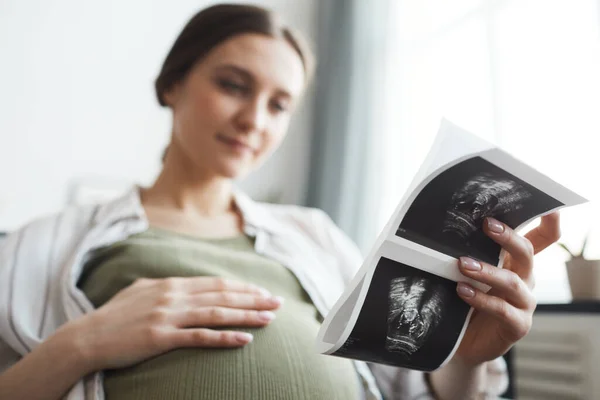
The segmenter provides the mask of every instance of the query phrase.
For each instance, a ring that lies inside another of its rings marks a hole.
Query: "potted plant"
[[[566,261],[567,273],[571,290],[573,301],[582,300],[600,299],[600,260],[590,259],[585,258],[585,252],[588,241],[589,234],[584,240],[581,250],[577,253],[573,251],[563,243],[557,243],[570,255],[570,259]]]

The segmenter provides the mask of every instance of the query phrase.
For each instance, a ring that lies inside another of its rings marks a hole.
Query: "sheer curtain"
[[[381,179],[378,172],[383,169],[379,152],[384,120],[383,115],[385,85],[382,79],[385,71],[390,28],[388,14],[394,0],[380,0],[373,2],[361,0],[328,0],[319,2],[318,11],[319,30],[318,65],[316,77],[315,122],[313,131],[309,181],[305,204],[323,209],[358,245],[364,253],[368,251],[375,239],[378,208]]]
[[[600,199],[600,180],[595,179],[600,169],[600,146],[596,145],[600,130],[600,9],[598,0],[453,0],[401,0],[390,3],[389,22],[391,39],[388,44],[385,78],[387,83],[383,102],[387,108],[381,113],[385,128],[382,141],[382,188],[377,227],[381,229],[391,214],[431,144],[442,116],[498,144],[519,158],[591,200]],[[564,265],[566,254],[556,245],[536,257],[536,295],[541,302],[566,301],[570,297]],[[563,242],[577,250],[586,234],[590,234],[588,257],[600,257],[600,212],[600,208],[593,203],[562,212]]]

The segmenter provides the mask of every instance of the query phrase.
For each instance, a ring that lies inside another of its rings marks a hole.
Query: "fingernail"
[[[260,320],[265,322],[269,322],[273,320],[275,318],[275,314],[269,311],[260,311],[258,314]]]
[[[488,228],[491,232],[498,233],[503,233],[504,231],[504,225],[502,224],[498,221],[492,218],[487,218],[487,222]]]
[[[258,288],[259,292],[263,295],[266,296],[271,297],[272,295],[269,291],[263,288]]]
[[[280,296],[275,296],[271,298],[274,303],[281,305],[284,303],[284,298]]]
[[[249,333],[237,332],[235,335],[236,340],[240,343],[248,343],[252,341],[253,339],[253,335]]]
[[[462,265],[464,269],[471,271],[480,271],[482,268],[481,264],[475,260],[471,259],[472,258],[461,257],[460,259],[461,265]]]
[[[466,284],[461,282],[462,283],[458,283],[457,288],[457,290],[458,294],[464,297],[471,298],[475,296],[475,292],[471,287]]]

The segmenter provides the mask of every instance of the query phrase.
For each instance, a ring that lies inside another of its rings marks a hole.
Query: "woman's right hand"
[[[173,349],[187,347],[220,347],[227,348],[244,346],[252,340],[252,335],[243,332],[210,329],[221,327],[262,327],[269,324],[275,316],[271,311],[280,307],[283,299],[271,296],[267,291],[254,285],[215,277],[176,277],[161,279],[140,279],[118,293],[100,308],[71,323],[63,326],[63,330],[70,330],[83,352],[89,372],[107,369],[123,368]]]

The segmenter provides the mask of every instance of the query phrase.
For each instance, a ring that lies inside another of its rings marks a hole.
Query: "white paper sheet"
[[[457,259],[461,256],[469,256],[502,267],[505,252],[482,232],[484,217],[491,216],[518,230],[536,218],[564,207],[580,204],[586,200],[493,145],[443,119],[433,146],[406,193],[363,262],[362,266],[325,319],[317,338],[316,348],[320,353],[421,370],[432,371],[442,366],[453,356],[468,326],[472,310],[455,292],[456,282],[466,282],[486,292],[490,288],[459,273]]]

